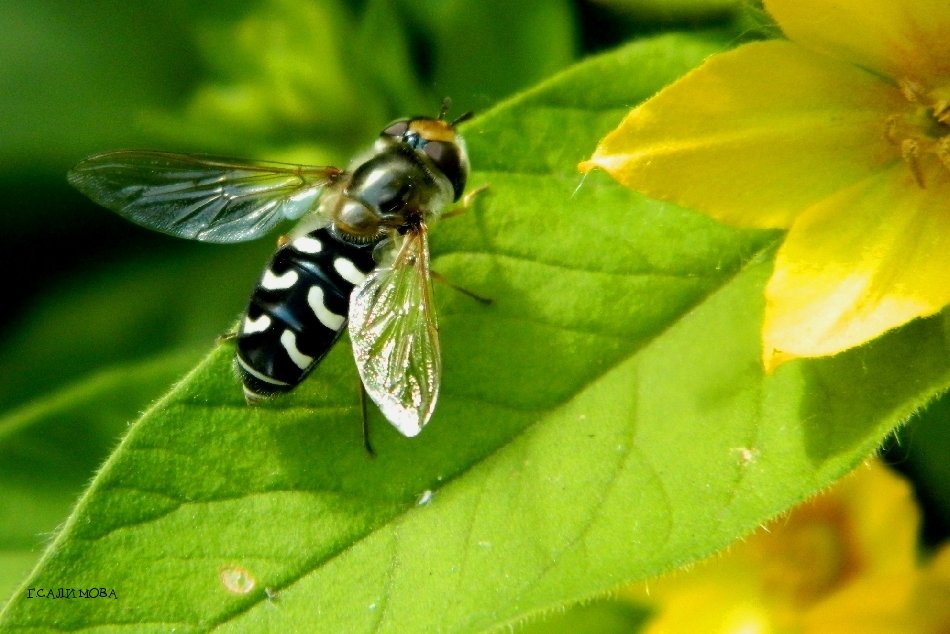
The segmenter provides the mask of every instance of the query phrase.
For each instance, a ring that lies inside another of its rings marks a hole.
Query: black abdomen
[[[237,337],[237,365],[243,380],[245,394],[249,402],[259,397],[289,391],[298,385],[324,356],[339,337],[346,324],[350,295],[353,289],[375,266],[372,254],[374,244],[355,245],[339,241],[325,227],[294,239],[278,249],[254,290]]]

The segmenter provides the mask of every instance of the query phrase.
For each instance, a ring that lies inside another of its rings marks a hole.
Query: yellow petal
[[[945,541],[929,563],[921,576],[915,596],[915,601],[908,616],[908,622],[916,622],[920,624],[916,631],[927,632],[950,632],[950,578],[950,541]]]
[[[858,564],[863,576],[897,576],[913,573],[917,567],[917,547],[920,517],[911,483],[887,467],[879,459],[869,461],[838,482],[826,497],[837,497],[842,513],[851,519],[843,532],[845,539],[851,541],[860,562],[852,561],[848,565]],[[843,576],[847,577],[855,572],[849,569]]]
[[[766,0],[765,5],[790,39],[807,47],[862,66],[896,79],[905,78],[927,83],[950,77],[950,3],[945,0]]]
[[[829,492],[794,510],[789,520],[793,525],[809,522],[817,528],[825,524],[838,539],[838,551],[825,561],[804,549],[798,552],[799,577],[812,583],[799,586],[796,596],[805,597],[814,592],[813,601],[807,611],[799,609],[804,626],[800,630],[812,632],[860,632],[870,634],[882,634],[899,631],[913,593],[917,577],[917,537],[919,526],[919,513],[909,483],[876,461],[871,461],[841,481]],[[829,566],[836,574],[823,579],[813,572]],[[779,529],[775,542],[783,541],[783,531]]]
[[[765,633],[774,631],[769,607],[758,594],[742,594],[732,587],[731,579],[724,579],[725,587],[698,584],[670,597],[662,602],[661,609],[656,611],[642,629],[643,634],[710,634]]]
[[[890,576],[873,576],[855,580],[846,588],[802,615],[800,632],[833,632],[839,634],[925,634],[928,630],[908,626],[909,608],[913,596],[914,586],[918,576],[915,572]]]
[[[750,44],[714,57],[631,112],[618,128],[603,139],[592,158],[579,166],[582,172],[599,166],[625,185],[654,197],[691,207],[730,223],[755,227],[787,227],[801,210],[864,178],[897,155],[896,146],[884,139],[886,115],[905,106],[899,90],[873,75],[851,65],[834,61],[783,40]]]
[[[919,515],[909,484],[878,462],[872,461],[825,493],[793,509],[788,516],[777,519],[767,528],[733,545],[727,552],[648,583],[648,593],[634,587],[622,593],[628,598],[651,606],[653,615],[643,631],[670,634],[702,632],[867,632],[904,631],[893,626],[906,619],[917,581],[917,534]]]
[[[789,358],[832,355],[870,340],[917,317],[930,315],[942,309],[950,299],[950,173],[919,188],[905,165],[899,164],[836,194],[807,210],[791,229],[776,258],[774,273],[766,289],[767,302],[763,330],[764,365],[768,371]]]

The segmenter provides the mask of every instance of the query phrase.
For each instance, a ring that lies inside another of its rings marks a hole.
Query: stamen
[[[893,114],[886,117],[884,128],[884,138],[888,141],[895,144],[899,143],[898,129],[900,124],[901,115]]]
[[[928,88],[914,80],[903,78],[898,81],[900,91],[910,104],[905,112],[888,116],[884,123],[883,133],[886,140],[900,147],[901,157],[907,165],[919,187],[924,188],[926,184],[924,174],[930,179],[946,177],[950,171],[950,97],[946,88]],[[937,159],[941,168],[935,168],[932,156]]]
[[[937,144],[935,152],[938,158],[947,170],[950,171],[950,137],[943,137]]]
[[[899,87],[903,96],[911,103],[921,103],[926,93],[923,87],[917,82],[913,80],[905,78],[901,78],[898,82]]]
[[[906,138],[901,143],[901,152],[904,160],[910,169],[919,187],[924,188],[925,186],[919,163],[919,143],[914,139]]]
[[[941,100],[934,103],[933,110],[933,115],[936,120],[942,124],[950,126],[950,101],[946,100]]]

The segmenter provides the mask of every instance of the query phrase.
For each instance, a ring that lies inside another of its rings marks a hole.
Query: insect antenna
[[[474,115],[474,111],[467,111],[455,119],[449,125],[454,128],[461,123],[470,120]]]
[[[452,101],[450,97],[444,97],[442,101],[438,117],[436,118],[440,121],[444,119],[447,113],[451,106]]]
[[[445,120],[445,117],[452,104],[451,98],[447,97],[443,98],[439,114],[437,120],[441,121]],[[461,123],[471,119],[474,115],[474,111],[467,111],[449,123],[450,127],[454,127]]]

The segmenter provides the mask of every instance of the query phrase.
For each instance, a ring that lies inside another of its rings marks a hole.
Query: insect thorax
[[[378,241],[389,231],[398,230],[408,224],[423,222],[431,224],[453,199],[453,189],[449,180],[415,151],[394,147],[389,147],[356,164],[345,186],[326,192],[321,203],[323,213],[331,219],[339,238],[359,243]]]

